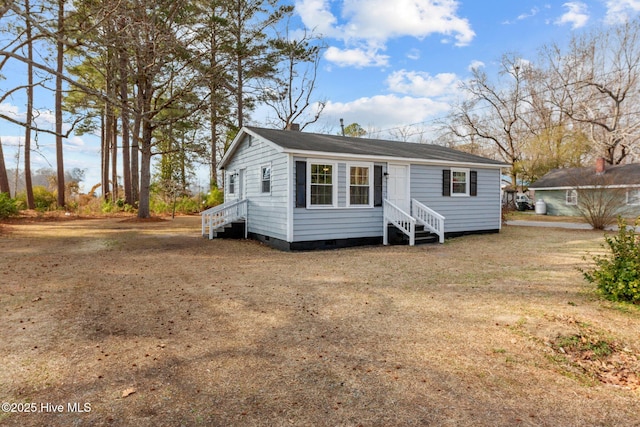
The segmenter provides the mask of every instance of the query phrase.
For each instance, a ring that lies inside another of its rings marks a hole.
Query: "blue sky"
[[[457,0],[294,0],[298,17],[307,27],[323,35],[327,45],[320,65],[316,96],[328,102],[320,122],[307,130],[338,133],[340,117],[347,124],[356,122],[366,129],[375,131],[375,137],[388,138],[392,131],[409,127],[427,129],[438,118],[446,114],[452,102],[459,98],[458,83],[469,77],[470,66],[483,66],[489,75],[493,75],[495,63],[504,53],[515,52],[530,60],[535,60],[537,48],[552,42],[564,44],[574,32],[619,23],[640,13],[640,0],[539,1],[535,0]],[[65,168],[79,167],[87,170],[86,190],[99,181],[99,139],[91,136],[75,136],[65,142]],[[15,167],[15,150],[24,131],[0,120],[0,136],[4,145],[7,168]],[[39,141],[41,154],[33,154],[33,168],[56,166],[52,138],[41,134]],[[24,98],[15,97],[0,105],[0,110],[24,117]],[[45,110],[53,101],[52,94],[43,95],[35,105],[42,110],[39,121],[44,124],[53,124],[53,115]],[[0,92],[11,86],[26,72],[18,66],[4,70],[6,81],[0,81]],[[254,121],[264,120],[269,114],[268,110],[260,109],[253,114]],[[202,170],[200,185],[205,187],[207,172]]]

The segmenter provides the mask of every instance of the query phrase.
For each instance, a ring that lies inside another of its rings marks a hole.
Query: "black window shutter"
[[[382,206],[382,202],[383,202],[382,198],[383,178],[383,170],[381,165],[374,165],[374,206]]]
[[[452,195],[451,194],[451,171],[447,169],[444,169],[443,172],[442,193],[442,195],[447,197]]]
[[[477,171],[470,171],[470,196],[477,196]]]
[[[306,165],[307,165],[305,161],[296,161],[296,207],[306,207]]]

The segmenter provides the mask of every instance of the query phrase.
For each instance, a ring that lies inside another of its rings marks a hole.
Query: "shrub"
[[[33,186],[33,193],[35,208],[35,210],[42,212],[55,209],[57,201],[56,195],[43,186]],[[27,200],[26,192],[21,192],[15,198],[22,203],[26,208],[27,204]]]
[[[595,283],[599,291],[605,298],[615,301],[625,301],[640,305],[640,236],[636,230],[640,223],[640,219],[635,222],[634,227],[628,227],[626,221],[618,217],[618,233],[612,236],[605,236],[605,241],[610,253],[604,256],[593,256],[595,267],[591,270],[583,272],[585,279],[591,283]]]
[[[222,204],[224,201],[224,194],[222,190],[214,186],[206,196],[206,199],[204,203],[204,208],[208,208],[216,206]]]
[[[0,193],[0,219],[8,218],[8,217],[17,215],[19,212],[17,204],[15,200],[10,198],[8,193]]]

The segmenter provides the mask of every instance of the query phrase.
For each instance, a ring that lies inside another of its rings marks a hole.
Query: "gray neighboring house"
[[[534,191],[535,201],[544,200],[548,214],[562,216],[581,216],[579,209],[581,201],[587,199],[593,203],[595,191],[602,192],[602,200],[618,205],[621,215],[631,217],[640,215],[640,164],[634,164],[618,165],[605,167],[604,159],[598,159],[595,167],[555,169],[546,174],[528,188]]]
[[[474,233],[495,233],[501,229],[501,198],[500,189],[501,169],[508,166],[500,162],[436,145],[398,142],[252,127],[243,127],[218,165],[224,180],[224,204],[202,212],[202,234],[210,238],[232,235],[250,237],[283,250],[301,250],[343,247],[367,244],[415,243],[435,237],[435,241],[443,242],[445,237]]]

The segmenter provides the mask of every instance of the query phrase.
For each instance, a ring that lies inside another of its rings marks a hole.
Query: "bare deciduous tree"
[[[517,182],[518,163],[522,158],[524,139],[527,134],[525,116],[528,106],[525,101],[527,97],[525,83],[526,69],[529,65],[514,54],[503,55],[500,64],[500,80],[493,83],[481,68],[473,68],[471,80],[462,84],[462,89],[470,96],[468,100],[455,107],[449,128],[452,133],[467,142],[481,142],[491,146],[499,157],[511,166],[511,177],[514,187]]]
[[[542,67],[546,70],[551,81],[558,82],[554,88],[549,88],[549,97],[562,112],[570,117],[576,125],[582,128],[599,156],[603,156],[609,164],[621,164],[640,142],[640,117],[637,113],[637,106],[640,100],[640,17],[619,26],[573,37],[565,52],[557,45],[546,46],[543,50],[543,62]]]

